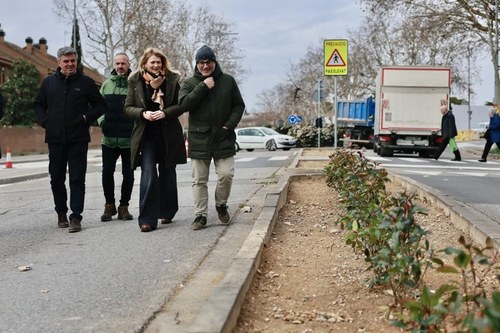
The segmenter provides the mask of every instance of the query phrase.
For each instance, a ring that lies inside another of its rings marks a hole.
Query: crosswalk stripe
[[[256,157],[249,157],[245,158],[239,158],[234,161],[236,162],[247,162],[252,161],[256,159]]]
[[[275,156],[270,158],[267,160],[271,160],[276,161],[276,160],[280,161],[287,160],[288,158],[288,156]]]
[[[426,170],[426,171],[413,170],[409,170],[407,171],[416,174],[429,175],[436,176],[441,174],[443,172],[437,171],[430,171]]]
[[[399,160],[415,163],[427,163],[430,161],[428,160],[427,160],[419,158],[398,158]]]

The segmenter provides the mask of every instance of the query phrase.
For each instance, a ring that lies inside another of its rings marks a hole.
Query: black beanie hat
[[[201,60],[209,60],[216,61],[216,57],[212,49],[209,47],[205,45],[204,45],[196,52],[195,59],[196,63],[197,63]]]

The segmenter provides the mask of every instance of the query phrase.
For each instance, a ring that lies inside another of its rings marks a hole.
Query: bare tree
[[[486,49],[489,53],[495,75],[495,101],[500,101],[500,79],[498,69],[498,40],[497,31],[498,23],[497,16],[498,14],[497,1],[493,0],[376,0],[360,0],[372,13],[383,12],[404,12],[408,17],[433,19],[438,25],[433,27],[436,29],[445,26],[450,28],[445,33],[453,34],[458,32],[458,36],[449,35],[450,38],[455,37],[456,43],[461,43],[463,52],[465,52],[469,49],[476,51],[481,48]],[[468,33],[472,36],[464,40],[462,37],[464,33]],[[467,44],[467,48],[463,46]]]
[[[208,8],[201,7],[194,10],[185,3],[166,0],[78,0],[77,14],[86,32],[88,44],[83,51],[89,53],[95,63],[105,68],[111,68],[113,64],[113,56],[118,52],[127,52],[131,57],[132,62],[136,63],[145,48],[153,46],[161,49],[166,53],[173,65],[185,75],[190,75],[193,71],[193,59],[195,50],[204,43],[211,46],[216,53],[224,71],[232,74],[240,81],[246,72],[241,65],[242,54],[236,46],[238,39],[234,24],[226,21],[221,17],[212,14]],[[56,14],[71,21],[72,17],[73,7],[67,0],[53,0]]]

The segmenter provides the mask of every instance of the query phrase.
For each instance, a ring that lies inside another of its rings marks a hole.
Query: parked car
[[[255,149],[266,149],[270,151],[273,151],[277,149],[289,150],[291,148],[296,147],[296,139],[291,136],[281,134],[272,129],[265,127],[247,127],[243,128],[238,128],[235,130],[236,134],[236,149],[237,151],[245,149],[248,151],[252,151]]]
[[[479,133],[479,137],[482,138],[484,138],[484,135],[489,126],[489,122],[479,122],[476,127],[472,129],[474,131]]]

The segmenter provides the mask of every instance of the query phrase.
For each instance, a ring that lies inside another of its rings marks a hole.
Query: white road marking
[[[409,162],[414,163],[427,163],[430,161],[428,160],[427,160],[419,158],[397,158],[400,160]]]
[[[249,157],[245,158],[239,158],[234,161],[236,162],[248,162],[252,161],[256,159],[256,157]]]

